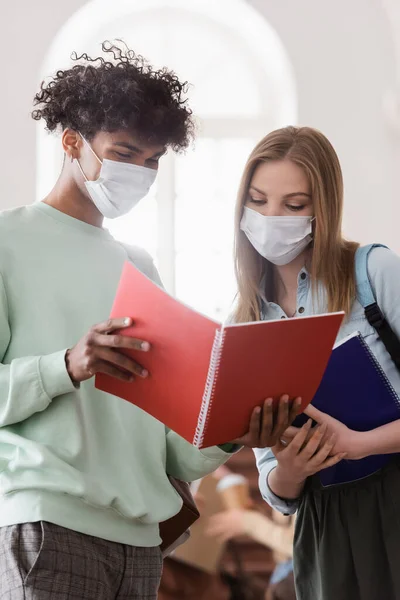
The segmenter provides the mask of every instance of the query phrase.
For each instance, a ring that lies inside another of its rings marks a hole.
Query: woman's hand
[[[325,426],[326,432],[324,441],[330,436],[335,435],[336,440],[332,452],[333,454],[342,453],[346,453],[346,459],[355,460],[363,458],[369,454],[365,446],[365,433],[352,430],[336,419],[317,409],[310,404],[304,412],[311,418],[321,426]],[[294,438],[301,429],[291,426],[285,432],[282,437],[284,441],[288,442]],[[311,430],[309,436],[314,432]]]
[[[232,509],[221,512],[210,518],[206,533],[208,536],[217,538],[220,542],[226,542],[231,539],[246,534],[245,519],[246,510],[241,509]]]
[[[301,404],[301,398],[297,398],[290,406],[288,395],[284,395],[280,398],[278,410],[274,410],[272,397],[266,400],[262,409],[260,407],[256,407],[253,412],[250,421],[249,430],[242,438],[232,441],[233,444],[245,446],[252,448],[262,448],[274,446],[293,421],[299,412]]]
[[[326,426],[327,432],[331,435],[335,435],[335,443],[333,449],[333,453],[346,453],[346,459],[357,460],[368,456],[368,450],[365,448],[364,439],[365,434],[351,429],[336,419],[319,410],[310,404],[305,411],[308,416],[320,425]]]
[[[292,440],[287,443],[280,440],[272,449],[279,465],[270,474],[269,482],[271,485],[271,489],[278,495],[282,495],[276,491],[272,480],[280,480],[287,483],[292,482],[295,487],[303,484],[308,477],[313,475],[324,469],[332,466],[336,464],[346,456],[346,452],[338,452],[334,449],[336,442],[336,438],[335,434],[331,435],[325,442],[324,439],[327,432],[327,425],[318,426],[310,435],[312,421],[310,419],[302,428],[297,430]]]

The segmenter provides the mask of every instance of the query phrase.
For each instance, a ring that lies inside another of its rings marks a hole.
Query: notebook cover
[[[224,331],[224,340],[218,374],[204,435],[203,446],[207,447],[240,437],[246,433],[252,411],[256,405],[262,405],[266,397],[272,397],[276,400],[283,394],[288,394],[292,399],[301,395],[303,402],[303,409],[310,403],[320,383],[331,353],[343,316],[342,312],[336,314],[227,326]]]
[[[136,378],[132,383],[124,382],[103,374],[97,374],[95,384],[97,388],[125,399],[152,415],[193,444],[204,393],[215,335],[221,325],[198,313],[170,296],[141,273],[131,263],[125,263],[111,315],[113,317],[132,317],[134,325],[121,333],[149,341],[153,347],[149,353],[135,352],[130,354],[151,372],[147,379]],[[343,317],[342,313],[329,315],[229,326],[224,329],[225,339],[215,392],[209,417],[205,425],[205,439],[199,447],[225,443],[246,433],[253,408],[269,396],[277,397],[284,393],[294,396],[301,395],[305,405],[311,400],[320,382]]]
[[[344,423],[350,428],[357,431],[368,431],[398,419],[400,415],[400,400],[369,347],[360,334],[356,333],[341,343],[334,349],[320,386],[312,402],[313,406],[330,415]],[[368,476],[381,468],[390,460],[393,455],[378,455],[356,460],[344,460],[337,465],[321,472],[320,477],[321,483],[325,486],[353,481]],[[303,414],[296,419],[295,425],[301,425],[305,420]]]
[[[134,382],[124,382],[104,374],[98,374],[95,379],[95,385],[99,389],[129,401],[157,419],[191,443],[195,435],[215,334],[220,325],[177,301],[135,268],[132,264],[127,262],[124,266],[111,314],[111,318],[129,317],[133,318],[133,327],[122,330],[122,334],[150,342],[152,347],[150,352],[130,352],[130,355],[149,371],[150,375],[147,379],[136,378]]]

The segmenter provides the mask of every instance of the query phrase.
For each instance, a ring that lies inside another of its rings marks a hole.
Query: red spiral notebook
[[[225,443],[240,437],[247,432],[252,410],[269,397],[277,398],[286,393],[292,398],[302,396],[304,408],[310,403],[321,381],[343,318],[343,313],[243,324],[223,325],[197,312],[175,299],[151,281],[130,263],[125,263],[111,314],[111,318],[132,317],[134,325],[120,333],[151,342],[151,351],[147,353],[133,351],[129,354],[150,372],[147,379],[136,378],[133,382],[124,382],[103,374],[97,374],[95,384],[98,389],[127,400],[150,414],[198,448],[202,448]]]

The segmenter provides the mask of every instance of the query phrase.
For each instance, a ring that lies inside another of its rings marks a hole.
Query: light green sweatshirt
[[[92,379],[75,389],[65,368],[65,351],[76,343],[93,325],[108,318],[124,261],[130,260],[149,277],[159,281],[157,272],[149,255],[142,250],[121,246],[108,232],[72,218],[43,203],[0,213],[0,526],[43,520],[83,533],[134,546],[157,546],[160,542],[158,523],[176,514],[181,506],[181,500],[169,483],[167,473],[183,480],[193,481],[211,472],[231,456],[218,447],[199,451],[158,421],[124,400],[96,390]]]

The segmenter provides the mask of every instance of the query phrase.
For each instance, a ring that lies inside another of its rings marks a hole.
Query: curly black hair
[[[60,128],[70,128],[81,133],[90,140],[100,131],[112,132],[123,129],[132,131],[145,143],[171,147],[176,153],[186,148],[192,140],[195,129],[191,111],[187,104],[188,83],[179,81],[175,73],[165,68],[156,71],[142,56],[137,55],[124,44],[119,41],[115,43],[106,42],[102,43],[102,50],[106,57],[91,58],[86,54],[78,55],[73,52],[71,59],[80,63],[66,70],[59,70],[49,82],[42,82],[40,91],[35,95],[32,117],[38,121],[44,118],[47,130],[52,132]]]

